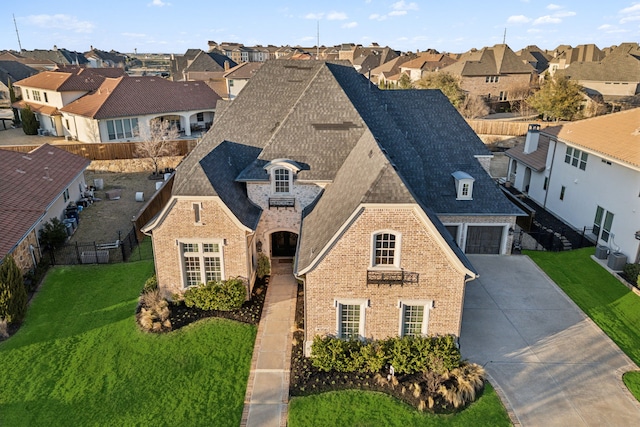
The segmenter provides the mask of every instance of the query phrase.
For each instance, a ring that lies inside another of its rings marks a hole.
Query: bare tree
[[[460,114],[467,119],[474,119],[488,115],[490,111],[490,109],[482,97],[469,94],[462,100],[460,104],[459,109]]]
[[[535,114],[535,112],[526,101],[533,92],[533,88],[527,83],[515,83],[507,89],[508,99],[511,111],[518,114],[523,115]]]
[[[159,175],[158,164],[161,157],[175,155],[178,149],[173,142],[178,139],[179,133],[177,127],[167,120],[154,119],[150,121],[148,130],[144,129],[141,133],[141,142],[136,143],[135,156],[143,158],[148,158],[154,167],[154,175]]]

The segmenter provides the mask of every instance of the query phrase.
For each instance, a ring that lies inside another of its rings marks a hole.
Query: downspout
[[[545,191],[545,195],[543,203],[543,209],[546,209],[546,203],[548,195],[549,190],[551,187],[551,177],[553,169],[554,159],[555,161],[555,155],[558,143],[557,139],[554,142],[554,147],[551,162],[549,169],[549,175],[548,179],[547,188]]]

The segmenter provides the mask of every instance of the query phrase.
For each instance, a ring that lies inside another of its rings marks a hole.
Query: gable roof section
[[[569,145],[597,153],[608,159],[640,171],[640,108],[638,108],[568,123],[563,125],[545,128],[542,132],[556,137]]]
[[[533,73],[534,69],[530,64],[524,62],[505,44],[498,44],[492,47],[486,47],[478,51],[471,51],[464,54],[460,57],[459,61],[442,69],[442,71],[447,71],[465,77],[494,75],[513,74],[529,74]]]
[[[17,61],[0,60],[0,80],[5,86],[10,79],[12,83],[27,78],[38,73],[38,71],[32,68]]]
[[[69,91],[89,91],[97,89],[104,81],[105,77],[92,69],[81,68],[77,67],[70,67],[62,69],[64,71],[45,71],[40,73],[16,82],[16,86],[37,88],[45,90],[51,90],[60,92]],[[118,69],[120,74],[124,72],[120,69]]]
[[[105,79],[102,85],[95,91],[63,107],[60,111],[97,119],[106,119],[116,117],[123,117],[147,114],[157,114],[182,111],[203,110],[210,110],[215,108],[216,102],[221,98],[203,82],[174,82],[156,77],[121,77],[116,79]]]
[[[592,81],[605,81],[632,82],[636,83],[640,82],[640,50],[637,44],[628,43],[620,46],[613,50],[612,52],[599,62],[577,62],[573,63],[567,68],[558,72],[573,80]]]
[[[530,153],[524,153],[524,144],[520,144],[506,151],[505,154],[509,157],[517,160],[529,167],[536,172],[542,172],[546,166],[546,160],[548,153],[550,142],[549,136],[541,133],[539,136],[538,146],[536,150]]]
[[[49,206],[90,163],[89,160],[47,144],[43,145],[27,154],[6,150],[0,150],[0,218],[0,259],[15,247],[45,213]]]
[[[227,79],[250,79],[260,68],[264,64],[261,62],[244,62],[232,68],[223,75]]]

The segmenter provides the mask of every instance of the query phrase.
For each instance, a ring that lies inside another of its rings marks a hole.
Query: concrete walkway
[[[292,333],[295,320],[295,312],[297,289],[297,282],[292,273],[292,264],[289,260],[273,259],[271,275],[262,316],[258,329],[252,360],[251,369],[248,381],[241,426],[256,427],[283,427],[287,425],[291,347]]]
[[[463,357],[484,366],[507,408],[515,425],[532,426],[622,426],[640,425],[640,406],[623,384],[621,376],[625,371],[639,369],[527,256],[509,256],[476,255],[468,257],[480,273],[480,278],[469,283],[466,291],[460,342]]]

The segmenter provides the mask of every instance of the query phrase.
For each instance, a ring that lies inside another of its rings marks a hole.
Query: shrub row
[[[191,287],[184,292],[184,302],[187,307],[195,307],[204,310],[218,310],[227,311],[239,309],[245,301],[247,295],[246,288],[242,280],[237,278],[234,278],[219,282],[209,282],[209,283]]]
[[[623,272],[627,279],[638,287],[640,284],[640,264],[629,263],[625,265]]]
[[[381,371],[386,365],[392,365],[397,374],[410,374],[429,371],[446,372],[460,366],[461,356],[453,336],[422,337],[418,336],[395,337],[377,341],[344,340],[329,336],[323,337],[317,336],[312,345],[312,364],[319,369],[327,372],[333,370],[340,372],[364,372],[375,373]]]

